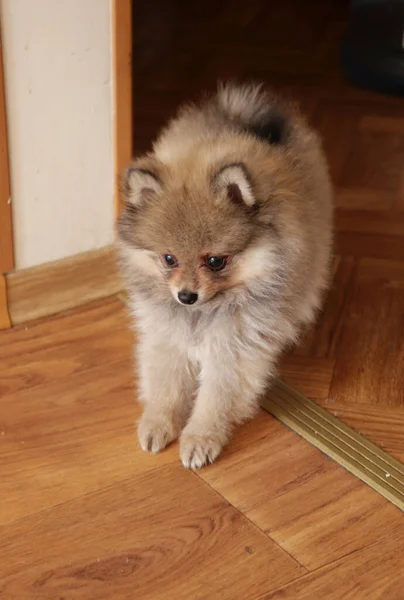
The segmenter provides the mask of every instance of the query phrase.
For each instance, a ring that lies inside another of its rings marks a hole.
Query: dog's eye
[[[174,267],[178,265],[178,264],[177,260],[175,256],[171,254],[164,254],[163,257],[163,259],[167,266],[172,267]]]
[[[210,269],[214,271],[218,271],[222,270],[226,266],[227,260],[225,257],[213,256],[211,256],[206,259],[206,264]]]

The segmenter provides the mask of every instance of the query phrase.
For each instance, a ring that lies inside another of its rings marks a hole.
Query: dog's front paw
[[[213,435],[212,436],[196,435],[183,433],[180,439],[180,457],[183,464],[186,468],[195,470],[214,462],[214,461],[220,453],[223,447],[223,443],[221,439]]]
[[[138,437],[141,448],[147,452],[157,453],[163,449],[178,436],[171,420],[167,417],[160,416],[151,418],[150,416],[143,415],[138,426]]]

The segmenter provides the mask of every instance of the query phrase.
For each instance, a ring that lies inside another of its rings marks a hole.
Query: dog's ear
[[[150,161],[143,159],[128,166],[121,179],[121,190],[125,200],[124,209],[120,214],[117,221],[117,232],[120,239],[130,245],[134,246],[133,234],[133,230],[137,220],[138,210],[151,197],[160,193],[162,189],[162,184],[154,164]]]
[[[216,173],[214,180],[214,184],[218,190],[225,190],[230,201],[243,206],[250,208],[254,207],[256,201],[252,187],[251,181],[246,167],[241,163],[234,163],[225,166]]]
[[[154,170],[141,166],[136,166],[135,162],[127,168],[122,179],[122,191],[128,203],[136,207],[141,204],[150,197],[161,192],[162,188],[161,180]]]

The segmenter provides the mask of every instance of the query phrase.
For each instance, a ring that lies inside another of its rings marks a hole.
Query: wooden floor
[[[217,79],[262,80],[288,96],[298,100],[312,123],[322,133],[335,187],[336,215],[336,259],[334,285],[319,324],[294,354],[285,359],[282,371],[285,380],[303,391],[399,460],[404,460],[404,101],[357,89],[346,83],[340,71],[340,40],[346,30],[349,0],[284,0],[280,2],[233,0],[194,2],[179,0],[149,0],[136,2],[134,13],[133,73],[134,77],[134,140],[137,153],[148,149],[155,134],[181,101],[198,96],[202,88],[213,89]]]
[[[130,335],[125,307],[118,299],[112,298],[0,334],[0,597],[5,600],[40,599],[203,599],[260,600],[272,598],[305,599],[402,599],[404,586],[404,520],[402,512],[263,411],[256,420],[240,429],[219,462],[194,475],[181,466],[176,443],[160,455],[150,457],[139,449],[135,434],[135,422],[140,408],[135,402]]]
[[[130,335],[124,305],[115,297],[0,334],[0,596],[2,600],[56,599],[213,600],[341,600],[401,600],[404,596],[404,517],[393,505],[264,412],[240,430],[217,463],[195,474],[182,469],[176,443],[156,457],[140,452],[134,431],[140,408],[135,402]],[[284,0],[280,2],[233,0],[193,2],[183,0],[137,1],[134,13],[135,138],[137,150],[148,148],[151,138],[179,102],[212,85],[218,76],[262,79],[300,99],[304,109],[323,135],[337,194],[335,283],[318,326],[281,366],[284,378],[400,459],[404,460],[404,115],[403,101],[357,90],[344,83],[339,71],[338,44],[346,25],[348,1]]]

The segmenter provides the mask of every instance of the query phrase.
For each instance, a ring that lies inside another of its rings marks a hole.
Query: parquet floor
[[[335,272],[334,284],[318,326],[292,355],[285,358],[282,371],[284,378],[398,459],[404,459],[404,100],[357,89],[346,83],[340,71],[339,42],[346,28],[349,0],[284,0],[280,2],[233,0],[193,2],[182,0],[153,0],[148,2],[137,2],[134,11],[134,140],[137,153],[149,149],[151,140],[181,101],[199,96],[201,89],[212,89],[218,79],[256,79],[266,82],[284,94],[298,100],[312,123],[322,134],[335,188],[336,215]]]
[[[180,463],[176,443],[158,456],[145,455],[137,445],[134,420],[140,415],[135,401],[130,336],[125,308],[119,300],[111,298],[57,316],[0,333],[0,598],[6,600],[52,599],[215,600],[260,600],[272,598],[331,600],[345,598],[355,600],[401,600],[404,587],[404,519],[401,511],[266,413],[237,431],[235,438],[218,462],[196,474],[186,471]]]

